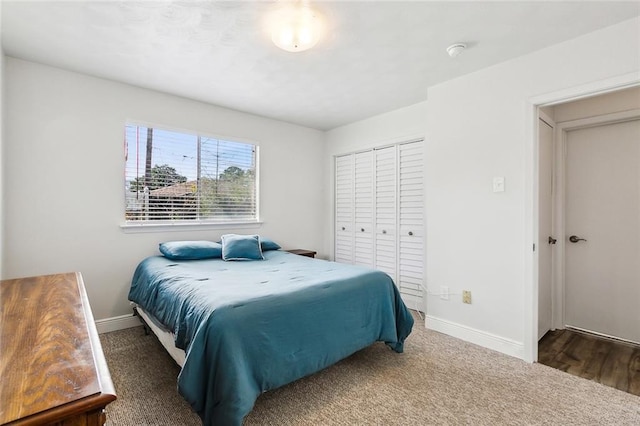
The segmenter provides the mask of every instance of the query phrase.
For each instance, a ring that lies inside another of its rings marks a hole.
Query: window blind
[[[257,157],[255,145],[205,136],[131,124],[127,124],[125,131],[125,220],[130,221],[161,221],[172,222],[181,221],[226,222],[257,221],[256,165]]]

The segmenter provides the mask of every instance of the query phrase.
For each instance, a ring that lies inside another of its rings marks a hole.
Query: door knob
[[[548,238],[548,244],[556,244],[557,240],[550,236]]]
[[[569,241],[573,243],[576,243],[580,241],[587,241],[586,239],[580,238],[574,235],[573,235],[569,237]]]

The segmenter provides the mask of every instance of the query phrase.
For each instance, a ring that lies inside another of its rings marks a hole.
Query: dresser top
[[[6,423],[52,411],[58,411],[64,415],[74,411],[70,407],[81,405],[88,406],[113,401],[115,397],[104,359],[81,276],[78,272],[0,281],[0,392],[0,424]]]

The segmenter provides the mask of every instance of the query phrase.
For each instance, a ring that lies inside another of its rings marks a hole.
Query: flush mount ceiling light
[[[323,28],[322,16],[305,2],[295,2],[287,5],[277,11],[272,16],[271,21],[271,37],[274,44],[285,51],[294,52],[299,52],[307,50],[316,45],[322,36]]]
[[[446,50],[450,57],[454,58],[458,56],[461,52],[462,53],[467,46],[463,43],[457,43],[450,45]]]

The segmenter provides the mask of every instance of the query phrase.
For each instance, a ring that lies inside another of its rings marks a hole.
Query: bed
[[[385,342],[394,352],[402,353],[404,340],[412,330],[413,319],[391,278],[385,273],[370,269],[300,256],[280,250],[264,251],[264,260],[232,262],[216,258],[196,260],[176,260],[161,256],[148,257],[139,264],[133,276],[129,297],[171,354],[182,367],[178,380],[178,391],[191,405],[205,425],[240,425],[260,394],[321,370],[378,341]]]

